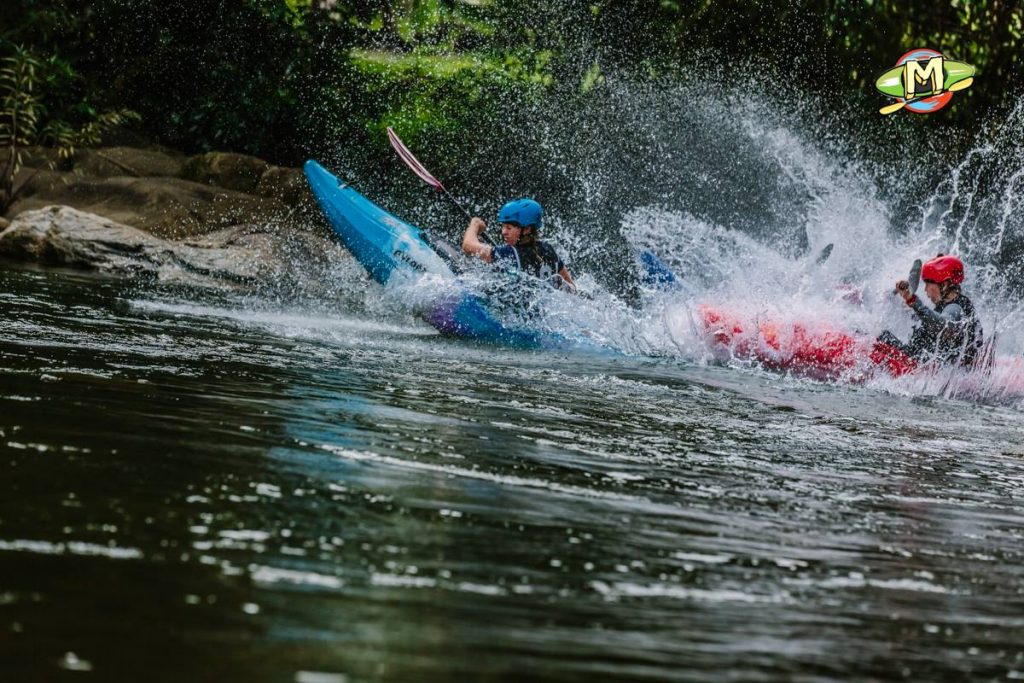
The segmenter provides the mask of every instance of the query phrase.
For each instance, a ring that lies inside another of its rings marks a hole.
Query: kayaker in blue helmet
[[[498,214],[504,244],[492,247],[480,241],[479,236],[486,228],[486,222],[480,217],[472,217],[462,240],[462,249],[467,254],[477,256],[486,262],[513,267],[549,282],[554,286],[575,292],[576,288],[572,276],[552,246],[539,239],[538,232],[542,225],[543,209],[539,203],[529,198],[521,198],[509,202],[502,206]]]

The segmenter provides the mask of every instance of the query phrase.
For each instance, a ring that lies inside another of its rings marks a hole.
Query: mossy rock
[[[287,207],[278,199],[251,195],[175,178],[135,178],[122,176],[110,178],[87,178],[75,173],[41,171],[29,180],[6,216],[12,219],[22,213],[55,204],[65,205],[135,227],[164,238],[181,239],[205,234],[232,225],[270,221],[287,214]]]
[[[294,168],[270,166],[262,176],[254,192],[261,197],[274,198],[291,207],[312,203],[314,199],[302,170]]]
[[[271,167],[268,163],[258,158],[246,155],[231,153],[211,152],[189,158],[184,164],[179,176],[183,179],[244,193],[254,194],[263,174]]]
[[[133,177],[176,177],[181,174],[185,161],[184,157],[157,150],[143,149],[128,147],[109,147],[105,148],[79,150],[72,161],[74,170],[87,177],[104,178],[124,176]]]

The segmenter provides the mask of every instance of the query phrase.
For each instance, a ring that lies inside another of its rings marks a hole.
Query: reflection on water
[[[0,477],[0,649],[6,680],[46,680],[68,671],[105,680],[277,680],[288,681],[957,679],[1024,677],[1024,598],[1020,597],[1024,424],[1015,410],[883,393],[680,362],[482,349],[439,338],[426,327],[317,314],[260,312],[228,302],[181,303],[168,294],[141,295],[87,277],[0,270]]]

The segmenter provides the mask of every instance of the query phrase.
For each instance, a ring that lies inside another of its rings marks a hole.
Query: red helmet
[[[950,281],[957,286],[964,281],[964,265],[958,257],[950,255],[940,255],[923,265],[921,272],[922,279],[927,282],[934,282],[940,284]]]

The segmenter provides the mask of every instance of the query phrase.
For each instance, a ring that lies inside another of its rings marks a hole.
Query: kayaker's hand
[[[486,229],[486,223],[482,218],[478,217],[473,217],[470,222],[470,228],[474,230],[477,235],[483,233]]]
[[[902,297],[904,301],[909,303],[913,296],[910,290],[909,282],[905,280],[899,280],[896,284],[896,293]]]

